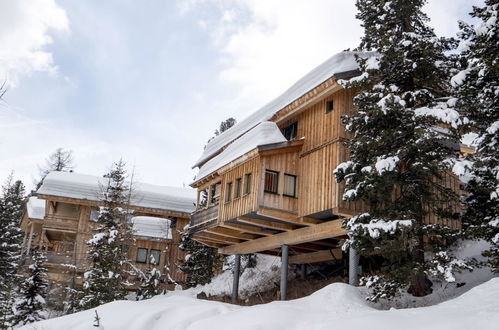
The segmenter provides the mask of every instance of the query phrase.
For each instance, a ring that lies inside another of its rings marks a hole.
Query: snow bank
[[[262,122],[227,147],[225,150],[202,166],[196,176],[195,180],[198,180],[210,174],[239,157],[261,145],[283,142],[287,141],[275,123],[271,122]]]
[[[170,227],[171,221],[167,219],[155,217],[143,216],[136,216],[131,219],[134,235],[141,236],[156,238],[168,239],[172,239],[172,232]]]
[[[291,301],[280,301],[248,307],[243,307],[212,301],[200,300],[180,294],[172,294],[138,302],[119,301],[103,305],[96,309],[99,315],[101,329],[111,330],[144,329],[152,330],[167,329],[171,330],[242,329],[363,329],[401,329],[408,330],[423,329],[454,330],[485,329],[495,329],[499,323],[499,306],[496,301],[499,294],[499,278],[494,278],[457,298],[435,306],[409,309],[381,311],[368,306],[357,288],[340,283],[334,283],[307,297]],[[95,310],[82,312],[25,326],[21,329],[72,330],[94,329]]]
[[[38,199],[38,198],[33,196],[29,198],[27,203],[26,205],[28,218],[35,219],[44,219],[45,213],[45,200]]]
[[[341,73],[359,69],[355,59],[355,55],[366,57],[370,56],[374,53],[346,51],[334,55],[323,63],[314,69],[298,81],[281,95],[212,140],[207,144],[201,156],[194,166],[198,166],[203,163],[221,150],[225,146],[241,136],[248,131],[260,123],[269,120],[278,111],[328,79]]]
[[[189,188],[179,188],[175,187],[159,186],[137,182],[133,182],[131,201],[132,206],[174,211],[191,213],[195,209],[194,205],[196,200],[196,191]],[[101,177],[80,174],[69,172],[51,172],[45,178],[42,185],[37,192],[39,194],[62,197],[98,201],[101,199],[102,188],[107,186],[108,179]]]

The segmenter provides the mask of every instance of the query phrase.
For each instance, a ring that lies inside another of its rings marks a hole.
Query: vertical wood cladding
[[[258,180],[260,177],[260,157],[256,156],[242,164],[222,174],[222,180],[221,184],[222,190],[219,208],[219,221],[226,221],[256,210],[257,205],[256,204],[258,190],[260,187]],[[232,196],[231,200],[226,202],[228,192],[226,189],[228,183],[232,182],[232,189],[235,189],[235,181],[240,178],[242,179],[241,192],[241,197],[235,198],[236,194],[232,191]],[[251,191],[249,194],[245,194],[243,189],[246,184],[245,180],[248,173],[251,173]]]

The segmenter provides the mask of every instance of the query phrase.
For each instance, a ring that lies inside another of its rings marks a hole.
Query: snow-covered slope
[[[357,288],[339,283],[332,284],[307,297],[292,301],[276,302],[248,307],[237,306],[218,302],[195,299],[186,292],[173,292],[166,296],[159,296],[149,300],[137,302],[125,301],[114,302],[96,308],[100,319],[100,328],[108,330],[145,329],[151,330],[160,329],[178,330],[183,329],[195,330],[222,329],[344,329],[352,330],[365,329],[443,330],[496,329],[499,322],[499,278],[494,278],[457,298],[434,306],[408,309],[381,311],[368,306]],[[21,329],[66,330],[70,329],[81,330],[85,329],[92,330],[96,312],[91,310],[32,324]]]

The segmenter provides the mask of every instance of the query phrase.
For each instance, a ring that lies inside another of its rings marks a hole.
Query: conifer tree
[[[469,118],[468,132],[475,134],[476,153],[467,158],[472,162],[471,179],[466,186],[469,194],[466,200],[466,210],[463,221],[467,232],[474,236],[486,239],[492,243],[492,248],[486,252],[496,272],[499,272],[499,212],[498,208],[499,198],[499,71],[499,42],[497,21],[499,5],[499,0],[486,0],[484,8],[475,7],[471,15],[479,20],[475,27],[460,21],[460,43],[459,47],[461,51],[460,62],[461,66],[459,72],[450,80],[456,89],[458,101],[456,106]]]
[[[210,283],[215,274],[215,270],[220,264],[221,258],[216,249],[204,245],[191,239],[189,235],[185,233],[182,237],[179,248],[187,253],[185,260],[180,261],[179,269],[183,272],[187,274],[187,279],[185,285],[187,288]]]
[[[459,113],[453,108],[455,100],[449,97],[449,74],[448,60],[443,52],[450,47],[450,42],[438,38],[427,24],[428,18],[421,10],[426,0],[357,0],[358,18],[365,30],[359,49],[357,60],[362,74],[343,83],[345,87],[358,88],[361,92],[353,99],[359,111],[342,119],[353,139],[347,144],[351,160],[339,165],[335,171],[337,181],[345,183],[344,199],[350,201],[363,201],[370,211],[358,215],[345,222],[349,235],[344,248],[351,246],[363,253],[379,252],[385,260],[378,275],[363,279],[364,283],[373,289],[372,300],[390,297],[400,289],[409,286],[409,292],[417,296],[423,296],[431,292],[431,284],[426,274],[445,276],[438,270],[458,268],[462,263],[451,258],[438,258],[447,262],[444,266],[433,260],[425,260],[424,250],[444,254],[445,246],[452,237],[452,231],[444,226],[423,224],[425,217],[431,212],[440,216],[453,219],[457,217],[452,208],[443,208],[451,202],[457,202],[457,196],[440,181],[445,172],[450,170],[458,151],[459,137],[457,130],[461,123]],[[423,247],[423,237],[429,238],[430,242]]]
[[[47,276],[47,270],[44,265],[46,258],[42,252],[38,250],[33,250],[32,258],[33,262],[28,267],[28,272],[26,277],[22,281],[19,286],[18,300],[14,303],[14,312],[15,316],[14,325],[23,325],[42,320],[46,318],[46,304],[45,297],[48,285]]]
[[[162,293],[160,286],[162,276],[160,271],[154,267],[148,269],[144,272],[140,272],[139,276],[141,283],[137,291],[136,296],[136,300],[143,300],[151,298]]]
[[[131,226],[128,222],[126,207],[129,203],[130,193],[130,185],[125,181],[126,177],[125,163],[121,160],[114,164],[110,172],[106,174],[107,184],[102,190],[102,205],[97,221],[96,233],[87,243],[89,247],[89,259],[91,266],[84,272],[83,296],[79,305],[84,309],[92,308],[102,304],[121,299],[126,296],[127,274],[125,267],[129,262],[127,249],[133,238]]]
[[[15,287],[18,278],[17,271],[19,264],[21,252],[22,237],[22,233],[19,227],[25,201],[25,193],[24,186],[21,181],[13,181],[12,173],[2,187],[0,198],[0,329],[7,328],[11,322],[12,314],[12,305],[14,297]]]

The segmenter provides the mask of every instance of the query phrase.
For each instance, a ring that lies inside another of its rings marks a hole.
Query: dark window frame
[[[297,139],[298,125],[298,121],[296,121],[283,128],[282,131],[283,136],[289,141],[292,141]]]
[[[161,256],[161,250],[154,249],[150,249],[149,252],[149,263],[152,265],[158,265],[160,264]],[[157,259],[156,263],[151,262],[152,253],[153,251],[157,251],[158,255],[158,259]]]
[[[283,196],[294,198],[297,198],[297,176],[292,174],[286,173],[284,173],[284,179],[283,177],[284,183],[283,192]],[[293,191],[293,195],[291,195],[284,193],[285,188],[285,184],[286,176],[293,177],[294,179]]]
[[[137,262],[135,263],[147,264],[148,260],[149,250],[146,248],[137,248],[135,261]],[[139,251],[141,250],[145,250],[146,252],[145,259],[144,261],[140,261],[139,258]]]
[[[228,203],[232,201],[232,189],[233,183],[231,182],[227,182],[229,183],[226,183],[225,203]]]
[[[330,113],[334,111],[334,100],[330,100],[326,102],[326,107],[325,112],[326,114]]]
[[[241,191],[242,187],[242,177],[240,177],[235,180],[234,193],[234,199],[239,199],[242,195]]]
[[[252,173],[246,173],[245,176],[244,188],[244,192],[243,197],[244,195],[248,195],[251,193],[252,183]]]
[[[274,194],[278,195],[279,193],[279,178],[280,172],[272,170],[265,169],[265,178],[264,183],[267,183],[266,182],[266,177],[267,173],[271,173],[276,175],[276,182],[275,187],[276,185],[276,191],[270,191],[265,189],[265,184],[264,185],[264,192],[267,193]]]

